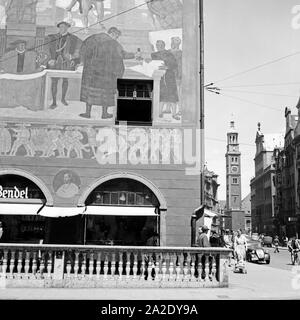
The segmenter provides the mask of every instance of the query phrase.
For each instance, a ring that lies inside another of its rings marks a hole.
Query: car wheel
[[[266,264],[270,264],[270,260],[266,260]]]

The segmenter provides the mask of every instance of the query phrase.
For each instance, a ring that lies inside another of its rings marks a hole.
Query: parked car
[[[246,260],[249,262],[265,263],[268,264],[270,263],[270,255],[267,250],[263,248],[260,242],[261,241],[254,240],[250,238],[247,237],[248,247],[246,254]]]
[[[272,247],[273,239],[271,236],[264,236],[263,240],[262,241],[262,246]]]

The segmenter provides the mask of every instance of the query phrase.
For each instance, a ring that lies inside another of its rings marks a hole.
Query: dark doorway
[[[48,224],[49,228],[49,237],[47,243],[52,244],[62,244],[79,245],[83,244],[84,232],[84,217],[80,216],[74,216],[76,217],[58,218],[49,218]]]

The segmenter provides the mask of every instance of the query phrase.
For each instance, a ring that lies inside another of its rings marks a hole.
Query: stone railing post
[[[228,287],[229,280],[228,273],[228,254],[224,254],[222,253],[220,254],[219,263],[219,279],[220,287]]]

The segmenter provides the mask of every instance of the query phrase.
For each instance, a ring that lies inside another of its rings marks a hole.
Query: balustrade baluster
[[[166,281],[167,265],[167,259],[168,255],[164,253],[162,253],[162,268],[161,266],[162,274],[162,281],[166,282],[164,281]]]
[[[92,252],[90,253],[89,254],[89,269],[88,267],[89,278],[91,279],[93,278],[94,268],[94,253]]]
[[[82,253],[82,257],[81,268],[81,276],[83,279],[86,275],[86,253]]]
[[[208,282],[210,279],[210,255],[205,255],[205,282]]]
[[[17,263],[17,272],[18,278],[21,278],[22,265],[23,261],[23,251],[21,250],[20,249],[17,253],[17,259],[16,257]]]
[[[146,257],[144,253],[141,253],[141,259],[140,274],[140,280],[144,281],[145,279],[145,261]]]
[[[37,265],[37,253],[35,250],[33,253],[32,267],[32,271],[33,277],[36,277]]]
[[[104,280],[107,280],[108,278],[108,268],[109,270],[108,263],[108,255],[106,251],[104,254]]]
[[[216,255],[212,255],[212,281],[216,281],[216,274],[217,268],[216,259]]]
[[[48,252],[47,253],[47,278],[50,279],[51,279],[52,265],[52,261],[53,253],[54,252],[50,251]]]
[[[96,276],[98,280],[100,278],[101,266],[101,253],[100,251],[97,255],[96,268]]]
[[[152,256],[149,254],[147,257],[148,264],[147,265],[147,279],[148,281],[152,280]]]
[[[30,278],[29,272],[30,268],[30,253],[31,252],[27,251],[25,253],[25,259],[24,272],[24,276],[28,278]]]
[[[181,279],[181,268],[182,270],[181,266],[180,253],[176,254],[176,264],[175,262],[176,268],[175,267],[176,272],[176,281],[180,281]]]
[[[160,269],[161,257],[160,253],[155,252],[154,254],[155,256],[155,281],[159,281],[160,279]]]
[[[119,274],[119,278],[120,282],[122,280],[123,270],[123,252],[119,252],[119,263],[118,268]]]
[[[170,258],[169,275],[169,281],[174,281],[174,274],[176,266],[176,255],[174,253],[170,253]]]
[[[130,277],[130,267],[131,261],[130,263],[131,253],[128,253],[127,251],[126,256],[126,278],[129,279]]]
[[[201,254],[196,255],[198,256],[198,263],[197,267],[198,277],[198,281],[202,282],[203,281],[202,277],[203,279],[203,272],[204,272],[203,268],[202,259],[203,255]]]
[[[133,279],[135,280],[137,279],[138,263],[138,255],[136,251],[135,253],[133,253],[134,260],[133,267]]]
[[[15,265],[15,251],[11,251],[10,260],[9,259],[9,264],[10,278],[13,278],[13,276]]]
[[[66,251],[65,257],[66,261],[66,266],[67,278],[71,278],[71,274],[72,262],[71,252]]]
[[[3,253],[2,268],[2,277],[5,278],[6,278],[8,263],[8,250],[5,250],[4,248]]]
[[[44,250],[41,254],[40,263],[40,268],[39,266],[40,273],[40,277],[43,278],[44,278],[44,273],[46,269],[45,266],[45,253]]]
[[[78,278],[79,266],[79,252],[75,252],[75,256],[74,271],[74,277],[77,278]]]
[[[196,256],[197,255],[193,254],[191,256],[191,281],[195,281],[196,279],[196,270],[195,266]]]
[[[116,271],[116,253],[114,252],[112,252],[111,257],[111,279],[113,280],[115,279]]]
[[[191,258],[190,253],[187,253],[185,262],[184,263],[183,274],[184,272],[184,281],[190,281],[191,276],[191,272],[190,268],[191,266]]]

